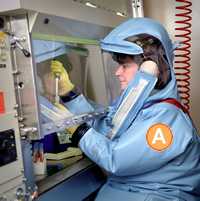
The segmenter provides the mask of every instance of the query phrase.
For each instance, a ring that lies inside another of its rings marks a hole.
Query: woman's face
[[[115,73],[115,74],[118,78],[120,82],[121,90],[124,90],[128,85],[131,80],[134,79],[136,73],[138,69],[138,65],[135,63],[131,57],[127,57],[122,61],[124,62],[120,62],[118,67]]]

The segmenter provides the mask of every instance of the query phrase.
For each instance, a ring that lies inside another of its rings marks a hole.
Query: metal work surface
[[[79,165],[77,162],[76,166],[80,165],[80,163],[84,164],[88,163],[85,169],[81,171],[72,177],[70,177],[64,181],[63,179],[61,178],[62,176],[66,177],[68,175],[64,172],[67,170],[63,170],[63,172],[53,178],[56,179],[54,180],[59,179],[57,181],[58,185],[54,186],[54,188],[50,189],[44,193],[42,193],[39,197],[39,201],[52,201],[56,200],[61,201],[71,201],[71,200],[75,201],[79,201],[83,200],[89,196],[91,194],[100,188],[101,184],[102,186],[105,181],[105,178],[102,173],[96,166],[92,165],[85,161],[80,161]],[[39,183],[39,188],[42,189],[40,185]],[[64,182],[58,183],[61,181],[63,181]],[[53,179],[52,177],[51,182]]]
[[[57,173],[42,180],[37,182],[37,184],[39,188],[39,194],[41,194],[51,189],[55,186],[67,179],[68,179],[75,174],[76,174],[80,171],[84,171],[83,170],[88,168],[89,166],[93,166],[92,162],[85,158],[81,160],[75,164]]]

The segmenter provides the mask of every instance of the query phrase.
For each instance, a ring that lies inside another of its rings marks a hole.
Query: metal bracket
[[[132,11],[134,19],[136,17],[143,17],[144,16],[143,9],[143,0],[132,0]]]
[[[25,49],[21,43],[21,42],[25,42],[26,40],[26,38],[24,37],[17,37],[14,35],[15,34],[7,31],[5,31],[6,34],[10,36],[10,43],[12,48],[17,48],[21,50],[25,57],[29,57],[31,56],[30,52],[26,49]]]
[[[37,131],[38,129],[35,127],[22,127],[24,128],[20,128],[21,134],[23,136],[27,136],[28,133],[33,133]]]
[[[49,122],[42,125],[42,132],[43,136],[50,134],[54,132],[57,132],[62,131],[66,128],[73,127],[71,126],[79,125],[83,123],[92,121],[97,118],[99,118],[106,115],[105,114],[109,111],[106,109],[104,109],[93,112],[87,113],[82,114],[67,118],[58,120],[59,121]]]

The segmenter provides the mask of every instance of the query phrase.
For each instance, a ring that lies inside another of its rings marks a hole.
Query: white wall
[[[192,8],[192,46],[191,50],[192,52],[192,63],[191,61],[192,66],[191,77],[192,77],[191,82],[191,110],[192,116],[196,125],[200,132],[200,104],[199,106],[200,100],[200,86],[199,88],[200,82],[200,55],[199,57],[200,49],[200,31],[199,27],[200,13],[200,1],[198,0],[192,0],[193,5]]]
[[[191,59],[192,57],[191,66],[191,94],[190,92],[191,96],[190,98],[191,104],[190,103],[191,109],[191,115],[195,123],[197,128],[200,130],[200,108],[198,104],[199,102],[200,104],[200,92],[199,87],[200,81],[200,65],[199,67],[200,59],[199,55],[200,49],[200,31],[199,27],[200,11],[200,1],[198,0],[191,0],[193,4],[192,7],[192,45],[191,52],[192,50]],[[155,19],[159,21],[165,26],[169,33],[171,38],[174,39],[175,17],[175,6],[176,2],[171,0],[144,0],[144,14],[146,17],[150,17]]]

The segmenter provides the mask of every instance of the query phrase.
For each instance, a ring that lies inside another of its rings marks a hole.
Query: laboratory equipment
[[[100,21],[92,9],[89,10],[97,17],[91,20],[88,13],[88,8],[82,8],[73,2],[60,1],[59,10],[57,13],[57,6],[51,5],[46,0],[42,6],[40,2],[33,2],[26,1],[22,2],[18,0],[11,3],[3,0],[0,12],[0,123],[1,127],[0,132],[0,200],[32,200],[39,196],[39,200],[58,200],[55,196],[59,195],[59,200],[81,200],[89,196],[98,189],[104,180],[102,172],[89,160],[82,156],[73,160],[70,165],[66,162],[61,164],[68,164],[65,168],[50,175],[34,175],[33,148],[38,149],[32,145],[36,142],[45,142],[45,136],[53,136],[53,139],[58,136],[62,136],[62,131],[69,127],[91,120],[107,112],[103,107],[99,110],[95,110],[89,113],[77,114],[67,118],[58,119],[54,122],[47,119],[43,122],[42,115],[42,109],[39,97],[43,96],[53,103],[51,98],[46,94],[47,90],[44,77],[50,72],[50,63],[53,59],[57,59],[61,61],[67,69],[74,84],[78,87],[80,92],[87,96],[90,99],[104,106],[108,105],[110,97],[102,60],[102,54],[98,42],[99,39],[104,37],[115,25],[120,23],[124,18],[108,13],[106,19],[110,18],[110,21],[106,20]],[[45,157],[42,152],[50,147],[39,145],[39,152],[35,151],[37,162],[42,162],[41,157]],[[54,92],[57,87],[54,79],[54,83],[50,89]],[[56,162],[55,157],[53,162],[47,157],[47,164],[52,164]],[[84,17],[80,17],[78,13],[85,13]],[[58,102],[58,96],[56,96],[56,101]],[[66,158],[60,158],[61,161]],[[55,101],[55,95],[53,99]]]

